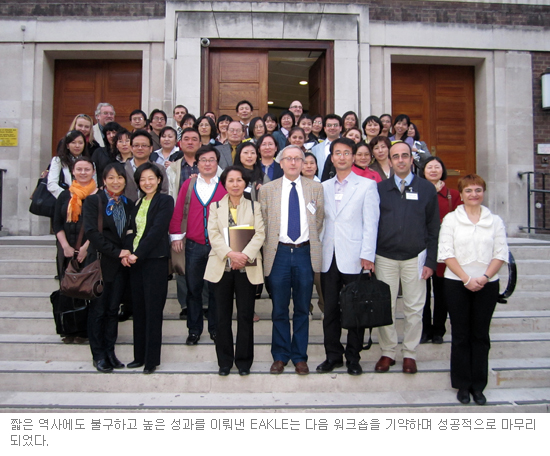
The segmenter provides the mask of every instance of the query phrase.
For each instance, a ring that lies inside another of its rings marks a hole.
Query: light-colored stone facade
[[[168,1],[165,18],[0,18],[0,60],[3,64],[0,89],[0,128],[19,128],[19,145],[15,147],[0,147],[0,167],[8,170],[4,180],[3,224],[10,234],[43,234],[48,232],[48,222],[28,213],[29,198],[38,177],[51,159],[54,70],[55,59],[88,58],[139,59],[143,60],[142,109],[147,112],[158,107],[171,114],[174,104],[183,103],[194,113],[199,113],[201,104],[201,38],[223,38],[295,40],[330,40],[334,42],[334,106],[337,113],[354,110],[362,120],[371,113],[391,112],[391,63],[408,63],[470,65],[475,67],[476,128],[477,171],[489,182],[488,206],[505,220],[511,235],[526,221],[525,184],[517,176],[517,172],[533,170],[533,143],[531,51],[550,52],[550,30],[543,28],[505,27],[417,22],[370,22],[368,5],[351,4],[220,2],[172,2]]]

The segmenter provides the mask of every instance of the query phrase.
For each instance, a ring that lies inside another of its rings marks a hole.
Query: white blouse
[[[504,223],[500,217],[492,214],[487,207],[481,205],[481,215],[477,225],[471,222],[463,206],[461,205],[444,217],[440,230],[438,248],[438,262],[442,262],[446,259],[455,258],[466,274],[472,277],[482,277],[492,260],[497,259],[508,263],[508,248]],[[447,267],[444,274],[445,279],[461,280]],[[494,281],[498,279],[498,273],[489,280]]]

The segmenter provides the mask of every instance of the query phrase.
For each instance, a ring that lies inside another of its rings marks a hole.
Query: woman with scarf
[[[123,194],[126,184],[126,174],[123,164],[116,162],[106,165],[103,174],[103,190],[87,198],[84,210],[84,222],[86,235],[94,249],[101,253],[101,266],[104,283],[104,290],[101,296],[90,303],[88,317],[88,332],[94,367],[100,372],[106,373],[124,367],[115,354],[115,345],[117,337],[118,321],[118,308],[128,284],[126,272],[121,263],[121,259],[129,256],[130,252],[123,249],[127,228],[127,222],[134,205],[132,201],[127,199]],[[100,210],[102,214],[102,232],[99,231],[98,224]]]
[[[89,157],[77,157],[72,166],[72,173],[75,178],[68,189],[61,192],[57,199],[53,222],[53,229],[57,239],[58,252],[57,259],[61,282],[69,262],[75,255],[78,262],[87,265],[94,261],[96,256],[94,249],[89,247],[90,243],[84,235],[79,251],[75,250],[81,228],[83,224],[82,209],[85,199],[89,196],[97,192],[97,185],[93,178],[94,174],[94,165]],[[63,343],[84,343],[87,337],[86,319],[84,317],[79,319],[75,318],[79,323],[70,331],[64,330],[60,324],[57,317],[65,312],[77,309],[82,309],[81,316],[86,314],[86,305],[85,301],[60,295],[58,300],[54,307],[54,317],[56,321],[58,333],[62,336]]]

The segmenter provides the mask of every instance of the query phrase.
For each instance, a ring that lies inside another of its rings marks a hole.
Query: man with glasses
[[[356,175],[352,170],[357,145],[349,138],[339,138],[331,143],[331,159],[336,171],[336,176],[323,183],[325,206],[325,215],[321,277],[321,283],[324,300],[324,310],[323,329],[326,360],[316,368],[318,373],[327,373],[343,365],[343,356],[345,355],[348,375],[359,375],[363,372],[359,363],[365,329],[348,329],[347,334],[347,341],[345,349],[340,340],[342,332],[339,294],[344,286],[358,279],[361,269],[374,271],[374,264],[379,215],[379,199],[376,182]]]
[[[154,109],[151,113],[149,119],[151,134],[153,141],[154,150],[157,150],[161,148],[160,137],[160,131],[166,126],[167,120],[167,116],[165,112],[158,109]]]
[[[326,140],[312,148],[311,151],[317,158],[318,172],[318,177],[323,175],[324,166],[328,156],[330,155],[330,145],[335,139],[339,138],[342,130],[342,121],[341,117],[335,114],[327,114],[324,119],[324,130],[327,136]]]
[[[404,321],[404,332],[402,345],[403,361],[402,369],[404,373],[413,374],[417,372],[416,357],[416,348],[420,341],[422,329],[422,314],[425,301],[426,281],[437,268],[437,249],[439,229],[439,216],[438,197],[433,184],[411,173],[411,168],[414,160],[410,146],[406,143],[399,141],[390,148],[389,154],[394,176],[379,183],[380,211],[376,252],[376,267],[377,277],[389,285],[391,291],[393,324],[379,328],[379,344],[383,354],[375,366],[375,372],[387,372],[395,363],[395,357],[398,341],[396,327],[395,312],[399,281],[402,286]]]
[[[94,138],[98,143],[100,147],[105,147],[107,143],[106,138],[103,132],[104,127],[107,123],[115,121],[115,116],[116,114],[114,108],[111,104],[102,102],[98,104],[96,108],[95,115],[97,122],[93,128],[93,134]]]
[[[137,110],[132,111],[129,117],[130,124],[132,127],[132,132],[143,129],[145,129],[147,125],[147,118],[146,113],[139,109],[135,109]]]
[[[304,154],[298,146],[287,146],[281,153],[282,157],[280,163],[285,175],[262,186],[259,195],[266,233],[264,248],[264,272],[271,287],[273,307],[272,318],[273,323],[271,352],[274,361],[270,369],[271,374],[281,374],[290,359],[293,363],[296,371],[301,376],[309,373],[307,352],[309,329],[309,309],[315,272],[321,272],[321,245],[319,237],[323,224],[324,214],[324,202],[322,185],[309,179],[302,179],[300,175],[304,160]],[[293,335],[290,329],[289,308],[291,296],[293,300]]]
[[[126,197],[136,202],[141,195],[134,178],[135,170],[141,165],[147,162],[153,150],[151,134],[144,130],[138,130],[131,134],[130,141],[133,158],[129,160],[127,160],[124,166],[127,178],[126,181],[127,182],[124,193]],[[163,175],[161,193],[168,194],[168,181],[164,167],[155,163]]]
[[[295,119],[295,124],[297,127],[300,116],[303,114],[303,107],[301,102],[297,100],[295,100],[290,104],[289,109],[294,115]]]
[[[183,238],[186,237],[185,248],[185,277],[187,289],[187,325],[189,333],[186,341],[186,345],[197,345],[203,330],[203,318],[202,291],[205,283],[203,279],[209,254],[211,249],[207,228],[210,204],[220,201],[227,192],[217,177],[218,162],[220,157],[219,152],[211,145],[206,145],[199,148],[196,154],[196,159],[199,173],[196,179],[189,179],[184,182],[179,193],[171,223],[169,228],[173,250],[179,253],[183,250]],[[211,339],[215,341],[217,320],[215,301],[212,283],[208,283],[209,294],[208,307],[208,329]],[[187,192],[193,181],[194,185],[187,214],[187,233],[181,233],[181,226],[184,215],[184,209]]]
[[[219,166],[223,169],[233,164],[236,154],[236,148],[244,140],[245,130],[243,124],[238,121],[233,121],[229,124],[227,132],[228,142],[220,146],[216,146],[216,148],[220,154],[220,161]]]

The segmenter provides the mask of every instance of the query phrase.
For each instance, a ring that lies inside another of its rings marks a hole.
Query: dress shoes
[[[102,360],[95,360],[93,361],[93,365],[97,370],[98,371],[104,373],[109,373],[113,371],[113,367],[109,362],[109,361],[105,359],[100,359]]]
[[[473,397],[475,403],[479,405],[484,405],[486,402],[486,398],[484,395],[481,391],[477,391],[471,390],[471,393]]]
[[[246,376],[250,374],[250,369],[239,369],[239,375],[242,376]]]
[[[432,342],[434,344],[443,344],[443,337],[439,335],[437,335],[433,337]]]
[[[336,368],[342,367],[344,362],[340,361],[332,361],[327,359],[316,368],[317,373],[327,373],[331,372]]]
[[[132,317],[132,313],[124,310],[122,310],[118,315],[118,320],[119,322],[123,322],[128,320]]]
[[[395,360],[392,359],[386,356],[382,356],[376,364],[375,367],[375,372],[388,372],[390,367],[391,366],[395,365]]]
[[[468,389],[459,389],[457,393],[457,398],[459,402],[463,404],[467,404],[470,403],[470,394]]]
[[[121,369],[125,367],[125,365],[117,358],[115,354],[112,354],[107,356],[107,359],[114,369]]]
[[[215,332],[211,332],[213,333],[210,333],[210,339],[215,342],[216,340],[217,334]]]
[[[189,335],[186,340],[186,345],[197,345],[197,344],[200,339],[200,335],[196,334],[189,334]]]
[[[285,363],[281,361],[274,361],[272,365],[271,364],[270,373],[273,374],[279,374],[283,373],[286,363]]]
[[[432,340],[432,336],[427,335],[429,334],[422,333],[420,341],[420,344],[424,344],[430,342],[428,341]]]
[[[416,362],[414,359],[410,358],[404,358],[403,361],[403,372],[409,374],[413,374],[417,373],[417,367]]]
[[[186,320],[187,318],[187,308],[184,309],[183,308],[179,314],[179,319],[182,320]]]
[[[356,376],[361,375],[363,371],[361,365],[357,362],[351,362],[347,363],[347,371],[349,375],[352,375]]]
[[[309,369],[307,364],[305,361],[301,361],[295,364],[295,370],[298,375],[305,375],[309,374]]]
[[[230,373],[231,367],[220,367],[218,373],[221,376],[228,376]]]
[[[146,374],[153,374],[156,370],[156,366],[151,366],[153,367],[145,367],[143,373]]]
[[[130,363],[128,363],[126,367],[130,369],[138,368],[143,366],[144,364],[145,363],[141,362],[135,360]]]

